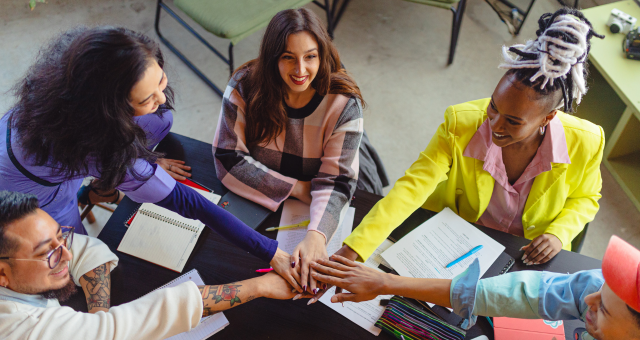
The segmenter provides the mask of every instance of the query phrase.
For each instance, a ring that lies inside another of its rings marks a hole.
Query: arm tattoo
[[[82,276],[82,278],[86,283],[87,306],[89,310],[96,308],[103,308],[110,309],[110,274],[107,270],[107,264],[103,264]]]
[[[224,284],[226,285],[202,286],[198,287],[201,293],[203,300],[204,307],[203,308],[203,316],[208,316],[216,313],[217,311],[212,310],[212,303],[217,304],[224,301],[229,301],[231,307],[237,303],[242,303],[238,295],[240,292],[241,285],[236,285]]]

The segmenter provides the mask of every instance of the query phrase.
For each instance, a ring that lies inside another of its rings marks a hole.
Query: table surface
[[[328,339],[332,338],[351,339],[376,339],[370,333],[319,302],[308,307],[304,301],[258,299],[224,312],[231,325],[215,335],[215,339],[265,339],[269,338],[288,339]],[[125,222],[138,205],[125,197],[105,226],[98,238],[105,242],[119,258],[119,265],[111,272],[112,288],[111,301],[113,306],[129,302],[176,278],[180,274],[117,251],[118,246],[126,231]],[[184,273],[196,267],[206,284],[218,284],[229,283],[257,276],[255,270],[269,266],[265,263],[230,243],[206,227],[183,271]],[[227,192],[215,175],[211,145],[176,134],[170,133],[160,144],[157,150],[165,152],[168,158],[185,160],[192,168],[193,180],[221,195]],[[563,251],[548,263],[534,268],[524,266],[521,261],[517,261],[512,270],[545,270],[564,273],[600,267],[601,261],[574,253]],[[506,247],[505,252],[515,258],[521,256],[520,247],[528,243],[526,239],[487,228],[478,227],[484,232]],[[381,197],[370,193],[357,190],[352,205],[356,208],[354,226],[358,225],[364,216]],[[410,220],[427,218],[434,213],[423,210],[410,218],[392,234],[392,238],[398,238],[420,222]],[[493,340],[493,331],[484,318],[480,318],[480,322],[467,333],[467,340],[484,333]],[[278,225],[281,209],[271,215],[257,230],[274,240],[277,232],[266,232],[264,228]],[[86,304],[82,293],[77,293],[65,304],[77,310],[87,312]],[[578,320],[567,323],[567,333],[582,324]],[[390,335],[382,332],[378,338],[393,339]]]
[[[627,59],[622,51],[622,42],[626,35],[611,33],[606,23],[610,15],[612,9],[616,8],[640,20],[640,7],[632,0],[627,0],[595,7],[589,9],[583,10],[584,15],[588,18],[597,33],[605,35],[605,39],[599,39],[594,37],[591,42],[590,60],[602,74],[607,81],[626,104],[634,107],[634,112],[640,112],[640,93],[639,89],[640,71],[640,61]]]

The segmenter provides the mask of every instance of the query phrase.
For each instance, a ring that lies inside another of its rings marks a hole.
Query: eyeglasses
[[[61,227],[62,235],[62,243],[57,247],[50,251],[46,254],[46,258],[42,259],[22,259],[7,257],[0,257],[0,260],[6,260],[29,261],[47,261],[50,269],[54,269],[60,262],[62,257],[62,249],[63,245],[68,251],[72,245],[74,232],[74,227]]]

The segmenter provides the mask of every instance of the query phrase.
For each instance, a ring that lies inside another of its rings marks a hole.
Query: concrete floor
[[[513,44],[534,36],[538,18],[542,13],[554,11],[561,6],[554,0],[538,0],[518,37],[513,38],[484,0],[470,0],[464,17],[454,64],[446,68],[451,22],[450,11],[397,0],[353,0],[347,9],[335,33],[335,42],[341,54],[342,61],[358,82],[367,105],[365,112],[365,128],[384,161],[391,181],[397,180],[418,156],[433,135],[447,106],[489,96],[504,72],[496,67],[500,62],[500,47],[504,44]],[[79,24],[92,25],[102,24],[121,25],[157,37],[153,29],[155,0],[50,0],[45,4],[38,4],[34,11],[29,11],[24,0],[0,0],[0,112],[6,112],[15,100],[8,91],[22,76],[35,57],[41,45],[57,33]],[[167,61],[167,75],[177,94],[176,110],[173,131],[206,142],[212,141],[221,104],[220,98],[211,90],[172,53],[162,45]],[[603,166],[603,186],[600,212],[591,224],[582,253],[597,258],[602,258],[609,236],[615,233],[640,248],[640,214]],[[228,77],[228,69],[205,48],[164,13],[160,29],[218,84],[224,85]],[[242,41],[235,48],[236,66],[256,57],[262,34],[260,30]],[[110,215],[97,208],[98,222],[89,229],[96,236]],[[225,51],[229,42],[207,34],[213,45]],[[585,8],[604,3],[609,0],[581,0]],[[324,13],[311,3],[308,7],[324,18]]]

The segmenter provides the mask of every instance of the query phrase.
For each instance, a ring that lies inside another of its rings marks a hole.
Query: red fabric
[[[203,190],[209,192],[211,192],[212,191],[194,182],[187,178],[184,180],[180,180],[176,181],[179,182],[185,185],[195,188]]]
[[[615,235],[611,238],[603,259],[602,269],[603,275],[607,284],[617,296],[621,298],[624,302],[636,311],[640,312],[640,251]]]

